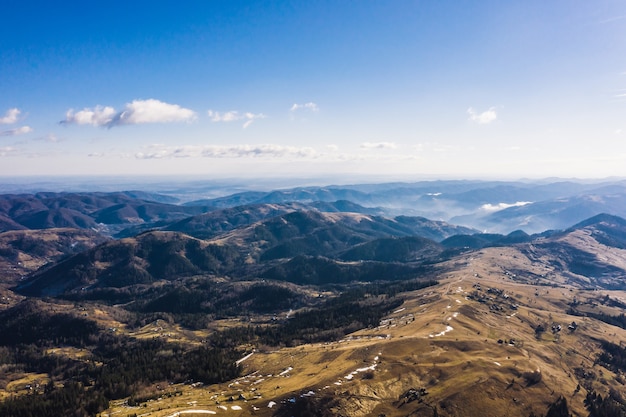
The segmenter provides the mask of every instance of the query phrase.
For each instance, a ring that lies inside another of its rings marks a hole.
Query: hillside
[[[589,219],[570,228],[561,233],[545,238],[537,239],[524,248],[525,254],[529,259],[539,261],[548,262],[565,277],[569,283],[575,282],[590,288],[619,289],[626,289],[626,248],[625,244],[626,230],[626,222],[619,217],[602,214]]]
[[[445,181],[439,180],[410,183],[360,184],[341,186],[327,186],[305,187],[267,191],[246,191],[215,198],[190,201],[185,205],[202,205],[214,208],[223,208],[254,204],[282,204],[288,202],[296,202],[314,206],[323,211],[334,211],[332,204],[337,201],[346,201],[339,210],[392,217],[401,215],[425,217],[431,219],[437,219],[493,233],[507,234],[515,230],[521,229],[530,234],[539,233],[552,229],[564,229],[587,218],[604,212],[626,217],[624,200],[626,195],[624,181],[617,180],[600,182],[555,180],[551,181]]]
[[[234,229],[252,224],[268,218],[278,216],[298,210],[303,210],[305,206],[298,204],[260,204],[258,205],[243,205],[230,208],[216,210],[183,219],[167,226],[164,230],[181,232],[199,238],[204,239],[212,237]]]
[[[209,274],[217,274],[232,270],[239,261],[239,255],[228,247],[209,244],[182,234],[171,232],[154,232],[142,234],[135,238],[130,238],[109,242],[71,257],[61,262],[34,274],[17,286],[17,291],[26,295],[37,296],[52,296],[74,292],[82,292],[102,288],[120,288],[143,284],[152,284],[161,280],[174,280],[182,276],[189,276],[202,273]]]
[[[17,230],[0,233],[0,283],[4,285],[15,284],[19,278],[33,272],[47,264],[51,264],[71,255],[79,253],[109,240],[94,231],[88,230],[64,228],[66,229],[24,230]]]
[[[445,222],[405,216],[390,218],[353,213],[323,213],[312,210],[289,213],[238,229],[212,239],[214,241],[240,247],[242,252],[248,253],[251,258],[265,261],[283,258],[289,258],[299,255],[334,257],[356,245],[380,238],[392,237],[422,236],[435,240],[442,240],[454,234],[475,232],[471,229],[451,225]]]
[[[102,232],[112,234],[132,224],[143,223],[152,223],[165,220],[172,221],[204,212],[206,207],[199,206],[189,207],[173,204],[177,200],[171,197],[139,191],[126,191],[128,192],[105,193],[98,192],[84,193],[61,193],[43,192],[32,194],[10,194],[0,195],[0,231],[27,229],[42,229],[67,227],[89,229],[97,229]]]
[[[385,262],[412,262],[429,260],[434,258],[441,254],[443,247],[432,240],[416,236],[411,237],[391,238],[382,238],[359,245],[341,254],[340,259],[348,261],[367,260]]]
[[[199,414],[279,416],[435,416],[545,416],[558,407],[578,416],[604,416],[593,409],[609,409],[618,416],[626,415],[619,393],[623,393],[626,351],[619,343],[626,339],[626,287],[626,220],[610,215],[600,214],[559,232],[531,235],[520,231],[504,235],[466,233],[438,242],[410,233],[414,230],[464,230],[418,218],[388,218],[356,213],[324,213],[314,210],[294,210],[247,224],[252,215],[268,213],[269,205],[230,211],[243,224],[205,241],[179,232],[154,231],[98,245],[40,269],[18,285],[20,294],[48,298],[13,303],[1,316],[6,332],[20,335],[20,340],[4,339],[0,357],[8,365],[4,383],[2,407],[37,407],[39,399],[74,398],[86,409],[108,414],[147,414],[168,417],[182,411]],[[79,382],[90,387],[92,402],[66,376],[83,375]],[[27,387],[50,385],[26,402]],[[54,361],[44,362],[44,352],[54,352]],[[211,224],[210,216],[201,216],[198,225]],[[16,251],[19,240],[9,246]]]

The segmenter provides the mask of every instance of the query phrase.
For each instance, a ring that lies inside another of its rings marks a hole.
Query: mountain
[[[121,288],[145,284],[153,284],[161,280],[167,281],[198,274],[221,274],[237,266],[240,261],[238,253],[225,246],[210,244],[179,233],[171,232],[150,232],[138,236],[109,242],[80,253],[41,271],[37,272],[18,285],[16,289],[19,293],[32,296],[51,296],[107,288]]]
[[[346,251],[340,255],[340,259],[347,261],[355,261],[364,260],[386,262],[409,262],[422,261],[435,258],[443,252],[443,247],[432,240],[416,236],[409,237],[389,238],[382,238],[361,244]]]
[[[94,219],[87,215],[72,209],[62,208],[52,208],[34,212],[28,212],[14,218],[17,223],[29,229],[65,228],[72,228],[93,229],[97,227],[97,223]]]
[[[551,272],[557,271],[568,278],[568,283],[577,283],[588,288],[626,289],[626,221],[619,217],[606,214],[600,214],[584,221],[560,233],[553,234],[548,237],[536,239],[526,246],[522,246],[525,255],[532,261],[540,261],[544,259],[549,259]]]
[[[217,208],[231,207],[240,205],[261,204],[276,204],[292,202],[308,203],[313,202],[331,202],[341,200],[347,200],[361,204],[366,203],[370,201],[367,194],[347,188],[333,187],[309,187],[305,188],[297,188],[286,190],[277,190],[266,192],[248,192],[238,193],[230,196],[211,199],[197,200],[186,203],[186,205],[205,205]]]
[[[356,282],[390,281],[407,280],[425,277],[428,271],[424,266],[384,262],[364,262],[360,263],[348,262],[343,262],[321,257],[297,256],[288,261],[262,272],[261,277],[265,279],[279,281],[286,281],[301,285],[314,285],[318,286],[344,284]]]
[[[624,181],[587,182],[554,180],[554,181],[426,181],[411,183],[362,184],[339,186],[304,187],[270,191],[250,191],[217,198],[192,201],[185,204],[220,208],[251,204],[296,202],[316,206],[322,211],[335,211],[327,205],[335,201],[348,201],[353,208],[344,207],[338,210],[392,217],[402,215],[423,217],[442,220],[489,232],[507,234],[515,230],[522,230],[530,234],[542,232],[549,229],[561,229],[589,217],[604,212],[625,216],[624,207],[626,188]]]
[[[189,217],[168,225],[164,230],[181,232],[199,238],[208,238],[272,217],[274,217],[299,210],[303,210],[307,207],[296,203],[290,203],[286,204],[267,204],[243,205],[230,208],[220,209],[194,216]]]
[[[513,230],[521,229],[528,233],[539,233],[549,229],[563,229],[583,220],[601,213],[609,213],[622,217],[626,216],[626,189],[620,186],[596,189],[579,195],[534,202],[519,206],[513,206],[489,213],[485,212],[479,212],[450,219],[452,223],[471,225],[477,228],[494,232],[503,232],[507,233]]]
[[[205,212],[207,207],[197,206],[182,206],[169,203],[177,199],[166,196],[137,191],[110,193],[58,193],[44,192],[33,194],[12,194],[0,195],[0,231],[24,229],[41,229],[67,227],[87,229],[96,229],[108,234],[112,234],[132,224],[148,224],[160,221],[173,221]]]
[[[486,234],[476,234],[468,235],[464,234],[454,235],[442,241],[441,245],[450,249],[478,249],[495,244],[504,237],[504,235],[498,234]]]
[[[551,180],[547,181],[425,181],[411,183],[397,183],[314,186],[264,191],[248,190],[212,198],[196,199],[180,204],[203,190],[210,195],[244,188],[206,186],[176,188],[168,191],[171,195],[140,191],[55,193],[15,194],[0,195],[0,230],[10,230],[22,228],[73,227],[97,228],[109,236],[126,237],[148,230],[167,228],[170,223],[207,212],[242,206],[303,204],[323,212],[348,212],[387,217],[407,216],[441,220],[490,233],[507,234],[518,229],[533,235],[550,229],[562,229],[597,214],[604,212],[626,217],[626,183],[619,180],[595,182]]]
[[[383,209],[374,207],[365,207],[348,200],[338,200],[333,202],[319,201],[315,201],[308,204],[311,207],[323,212],[345,212],[367,214],[372,215],[385,216],[388,211]]]
[[[225,243],[238,248],[253,259],[264,261],[283,258],[289,258],[300,255],[333,257],[356,245],[379,238],[395,236],[425,236],[441,240],[453,234],[473,232],[474,230],[447,224],[443,222],[403,216],[392,219],[355,213],[323,213],[313,210],[297,211],[278,216],[244,227],[214,238],[216,242]]]
[[[35,271],[45,265],[54,263],[73,254],[77,254],[104,242],[109,239],[91,230],[75,229],[65,229],[25,230],[16,230],[0,233],[0,259],[1,283],[6,284],[15,283],[19,278]]]
[[[58,416],[83,407],[86,415],[150,413],[161,416],[182,413],[275,416],[460,416],[467,415],[524,417],[565,415],[596,416],[600,408],[622,417],[626,411],[622,401],[626,331],[624,287],[626,272],[626,219],[601,213],[558,231],[532,235],[520,230],[496,236],[409,216],[391,218],[355,212],[324,212],[293,206],[254,205],[196,217],[185,224],[197,232],[219,230],[219,218],[227,220],[221,232],[204,240],[175,231],[151,231],[127,238],[108,241],[44,267],[20,282],[15,290],[29,298],[0,311],[0,355],[4,357],[1,414],[16,415],[16,410],[46,410]],[[28,239],[7,238],[6,250],[34,254],[50,235],[39,235],[39,244],[29,246]],[[7,232],[27,236],[46,231],[25,231]],[[443,238],[436,240],[417,234],[420,230]]]
[[[220,210],[189,218],[171,225],[171,229],[189,230],[198,236],[220,233],[207,240],[201,240],[179,232],[165,231],[146,232],[135,236],[105,243],[36,272],[17,287],[19,293],[32,296],[99,293],[108,288],[117,289],[150,284],[163,280],[168,281],[199,274],[236,274],[240,276],[257,273],[262,274],[276,262],[284,263],[297,256],[337,256],[357,245],[383,237],[398,236],[411,236],[422,233],[444,237],[457,231],[471,230],[421,218],[402,217],[394,219],[351,213],[324,213],[314,210],[298,210],[303,206],[289,205],[259,205]],[[365,276],[372,277],[376,274],[386,280],[384,275],[368,266],[365,272],[343,272],[336,282],[344,282],[349,279],[358,280]],[[410,244],[411,253],[403,254],[421,261],[417,255],[435,254],[437,245],[430,241],[430,247],[417,250],[416,244]],[[426,242],[426,239],[414,238],[404,242]],[[323,282],[333,282],[335,278],[330,277]],[[377,271],[381,271],[385,266],[379,266]],[[265,217],[262,221],[251,222]]]

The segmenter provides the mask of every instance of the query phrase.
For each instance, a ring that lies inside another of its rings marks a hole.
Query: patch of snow
[[[269,402],[267,407],[269,408],[273,408],[277,403],[273,401],[271,401]]]
[[[242,407],[237,405],[235,405],[230,407],[232,408],[230,409],[235,410],[242,410]]]
[[[236,362],[237,365],[250,358],[254,353],[254,351],[249,354],[238,360]]]
[[[449,332],[453,330],[453,327],[448,325],[445,330],[439,333],[435,334],[430,334],[429,336],[430,338],[443,336],[444,335]]]
[[[178,417],[184,414],[209,414],[213,415],[217,414],[215,411],[209,410],[193,409],[191,410],[184,410],[175,412],[175,413],[168,416],[166,417]]]
[[[502,365],[498,362],[494,361],[494,364],[498,365],[496,366],[500,366]]]
[[[279,372],[279,376],[282,376],[288,373],[292,370],[293,370],[293,367],[289,367],[283,371],[280,374]]]
[[[396,310],[392,313],[398,313],[403,311],[407,309],[405,308],[401,308]]]

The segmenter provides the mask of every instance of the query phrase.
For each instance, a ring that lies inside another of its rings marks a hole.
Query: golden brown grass
[[[568,315],[568,305],[572,300],[589,301],[608,295],[612,298],[626,300],[625,292],[583,290],[562,284],[567,278],[545,263],[527,258],[515,248],[492,248],[458,258],[442,266],[439,286],[403,294],[405,302],[376,328],[360,330],[337,342],[273,350],[266,347],[242,362],[243,376],[227,383],[205,386],[155,384],[145,388],[145,395],[156,397],[138,407],[129,407],[117,400],[103,415],[124,415],[133,414],[166,417],[182,410],[207,410],[230,416],[270,416],[275,410],[269,404],[311,393],[312,398],[332,397],[328,406],[342,415],[432,416],[434,406],[441,416],[527,416],[531,413],[545,414],[547,407],[561,395],[565,397],[574,415],[585,415],[583,400],[587,392],[582,383],[604,395],[612,388],[624,391],[614,373],[595,363],[601,339],[617,343],[626,339],[626,331],[590,318]],[[206,331],[192,332],[161,320],[134,331],[125,328],[123,319],[113,308],[87,306],[84,312],[104,326],[137,338],[164,337],[171,341],[196,344],[213,330],[240,325],[238,320],[219,321]],[[403,403],[398,399],[408,388],[423,388],[428,391],[422,402]],[[582,381],[579,375],[581,369],[592,371],[597,377]],[[598,306],[596,310],[614,314],[619,311],[614,307]],[[54,353],[80,357],[81,351],[61,350]],[[535,328],[541,323],[548,329],[537,338]],[[571,333],[566,326],[574,320],[579,328]],[[552,324],[561,324],[562,330],[554,335],[551,330]],[[484,297],[481,302],[472,295],[476,290]],[[59,311],[74,305],[57,305]],[[28,384],[20,378],[14,386]]]

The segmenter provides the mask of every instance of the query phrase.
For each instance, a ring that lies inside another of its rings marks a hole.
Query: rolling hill
[[[161,204],[106,200],[70,198],[50,204],[44,197],[21,197],[2,212],[11,219],[40,210],[42,204],[48,212],[89,207],[91,220],[105,215],[115,222],[131,222],[135,215],[147,224],[160,217],[162,230],[145,232],[131,237],[99,243],[100,234],[72,229],[18,230],[0,234],[0,252],[10,268],[21,258],[34,264],[52,261],[18,282],[15,291],[28,299],[10,305],[0,314],[4,331],[20,335],[19,340],[2,338],[0,353],[3,369],[0,411],[24,409],[55,398],[77,398],[84,404],[86,391],[96,403],[86,403],[84,415],[140,414],[168,417],[177,413],[274,416],[509,416],[518,417],[568,415],[583,416],[626,415],[624,403],[626,319],[626,220],[611,214],[600,213],[540,235],[513,229],[504,234],[480,234],[476,230],[415,216],[385,217],[348,202],[324,201],[314,209],[307,203],[262,203],[198,213],[176,220],[181,210],[160,215]],[[390,191],[372,186],[353,193],[307,189],[270,195],[272,199],[358,197],[379,204],[373,195]],[[455,183],[457,198],[468,202],[473,183]],[[517,195],[515,188],[492,183],[489,192]],[[545,197],[556,191],[548,185],[528,191]],[[270,198],[267,194],[244,194],[240,200]],[[588,188],[570,185],[570,192],[588,192]],[[444,199],[431,184],[432,199]],[[486,201],[476,193],[472,205]]]
[[[108,240],[103,236],[91,230],[75,229],[66,228],[65,229],[25,230],[16,230],[0,233],[0,265],[1,277],[0,284],[5,285],[11,285],[16,283],[18,279],[46,265],[51,264],[69,256],[80,253]]]
[[[198,274],[221,274],[232,270],[241,260],[237,252],[225,246],[211,244],[174,232],[150,232],[131,238],[106,243],[73,256],[43,270],[37,272],[21,283],[16,289],[20,293],[32,296],[54,296],[69,293],[83,292],[105,288],[119,288],[150,284],[163,280],[167,281]]]
[[[172,221],[207,211],[206,207],[198,206],[189,207],[173,204],[174,198],[138,191],[112,193],[58,193],[44,192],[33,194],[10,194],[0,195],[0,231],[24,229],[39,229],[68,227],[88,229],[97,229],[105,233],[111,234],[132,224],[143,223],[152,223],[165,220]]]

